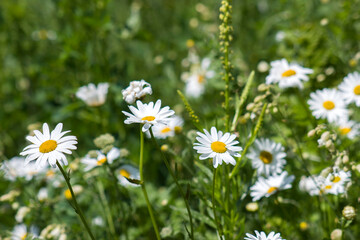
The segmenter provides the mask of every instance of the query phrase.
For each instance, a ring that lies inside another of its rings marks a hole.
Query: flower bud
[[[356,211],[354,207],[350,206],[345,206],[343,210],[342,209],[342,214],[344,218],[348,220],[352,220],[355,219],[356,215]]]
[[[252,203],[248,203],[246,206],[246,210],[250,212],[256,212],[258,210],[259,206],[257,202],[250,202]]]
[[[336,229],[334,230],[333,230],[330,237],[331,237],[331,240],[341,240],[342,238],[342,230],[340,229]]]
[[[313,129],[309,131],[307,135],[308,137],[312,137],[316,134],[316,130],[314,129]]]

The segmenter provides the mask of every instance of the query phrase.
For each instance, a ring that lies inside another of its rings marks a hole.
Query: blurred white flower
[[[103,226],[104,225],[104,221],[102,217],[98,216],[92,219],[92,224],[98,226]]]
[[[50,133],[48,124],[44,122],[43,127],[43,133],[35,129],[34,132],[35,136],[27,136],[26,139],[32,143],[34,143],[24,148],[25,149],[19,154],[23,156],[29,155],[25,159],[25,165],[36,159],[36,168],[45,167],[47,162],[53,167],[55,167],[57,160],[61,164],[67,165],[68,162],[64,153],[71,154],[71,150],[75,150],[76,148],[77,140],[75,136],[70,136],[62,137],[67,133],[71,131],[66,131],[62,132],[63,123],[58,123],[54,130]]]
[[[335,171],[327,176],[322,187],[322,192],[336,195],[341,194],[345,192],[345,187],[346,183],[350,181],[351,175],[351,174],[352,173],[343,171],[344,170],[335,169]]]
[[[140,177],[139,170],[131,165],[122,165],[117,172],[118,173],[117,176],[120,184],[124,186],[131,186],[135,187],[140,186],[140,185],[129,182],[126,178],[138,180],[140,180]]]
[[[243,149],[239,146],[235,146],[240,142],[235,141],[236,135],[228,133],[223,134],[223,131],[217,131],[216,127],[211,127],[211,134],[205,129],[203,129],[205,134],[201,133],[202,132],[197,132],[198,137],[195,139],[200,143],[194,143],[194,148],[200,155],[199,159],[202,160],[209,158],[213,158],[213,163],[214,169],[221,165],[223,161],[227,164],[237,165],[234,157],[239,157],[241,156],[239,152]]]
[[[28,234],[26,225],[24,224],[20,224],[15,226],[12,232],[11,240],[25,240]]]
[[[346,103],[344,102],[342,94],[335,89],[324,89],[318,90],[314,93],[314,92],[310,94],[310,100],[307,100],[313,115],[318,119],[321,118],[326,119],[330,122],[334,123],[348,120],[348,111],[346,108]]]
[[[323,185],[325,179],[324,178],[320,176],[313,175],[308,177],[303,176],[300,181],[299,184],[299,188],[300,190],[308,193],[312,196],[317,196],[321,194],[321,188]]]
[[[106,96],[108,92],[109,84],[107,83],[99,83],[97,87],[92,83],[88,84],[88,85],[80,87],[76,93],[76,97],[77,97],[82,100],[89,106],[93,107],[100,106],[104,104],[106,100]]]
[[[341,122],[337,123],[340,134],[349,138],[350,139],[352,139],[359,135],[360,131],[360,124],[354,121],[350,120],[345,120],[343,121],[339,121]]]
[[[257,170],[258,175],[264,174],[267,176],[271,175],[275,173],[281,173],[283,168],[286,163],[285,156],[286,158],[286,154],[284,151],[284,147],[280,143],[276,143],[268,139],[256,139],[253,145],[250,149],[247,157],[252,160],[252,167]]]
[[[11,191],[5,194],[0,197],[0,202],[6,201],[10,201],[10,202],[14,200],[14,198],[15,198],[20,195],[20,191],[16,190],[11,190]]]
[[[280,233],[270,232],[268,236],[266,236],[265,232],[259,232],[255,230],[255,235],[257,236],[252,235],[248,233],[246,233],[247,238],[246,236],[244,239],[245,240],[287,240],[282,238],[281,239]]]
[[[25,157],[14,157],[11,159],[3,162],[1,168],[5,173],[5,178],[11,181],[13,181],[17,178],[26,177],[24,178],[28,181],[32,179],[34,175],[36,175],[44,171],[43,170],[43,169],[38,170],[34,162],[27,164],[27,166],[24,165],[25,161]]]
[[[266,178],[260,176],[255,184],[250,188],[251,192],[250,194],[252,197],[254,202],[264,197],[268,197],[272,195],[281,190],[283,190],[291,188],[292,186],[291,184],[295,178],[292,174],[290,177],[286,171],[285,171],[278,175],[273,175]]]
[[[157,125],[152,128],[153,133],[155,138],[162,139],[164,139],[168,137],[172,137],[181,132],[184,122],[182,118],[178,116],[173,116],[175,117],[171,117],[169,121],[166,125]]]
[[[128,104],[132,104],[137,100],[138,100],[144,97],[144,96],[148,94],[150,95],[152,94],[152,90],[151,85],[144,80],[140,80],[140,81],[131,81],[129,87],[123,90],[122,91],[123,98]]]
[[[43,201],[47,199],[48,199],[48,192],[47,188],[44,187],[40,189],[37,195],[37,197],[39,201]]]
[[[19,208],[15,217],[16,221],[19,222],[23,222],[24,217],[30,212],[30,208],[29,208],[25,206]]]
[[[338,86],[339,90],[342,92],[344,100],[347,104],[350,103],[354,102],[358,108],[359,106],[360,108],[360,75],[358,72],[354,72],[349,74],[345,77],[343,82]]]
[[[275,40],[278,42],[280,42],[284,40],[286,36],[286,33],[284,31],[281,31],[277,32],[275,36]]]
[[[298,87],[298,88],[302,89],[303,85],[302,81],[309,81],[309,77],[306,75],[313,73],[313,70],[308,68],[304,68],[297,64],[293,63],[288,63],[286,59],[280,59],[282,60],[277,60],[270,63],[272,67],[269,74],[266,78],[266,84],[278,83],[280,88]]]
[[[144,124],[141,131],[145,132],[148,131],[151,126],[161,124],[166,124],[170,121],[170,117],[176,113],[167,106],[162,108],[161,107],[161,100],[157,100],[155,104],[152,102],[145,104],[138,100],[136,103],[138,108],[132,106],[128,106],[132,114],[124,111],[122,111],[128,118],[124,122],[125,124],[140,123]]]
[[[106,162],[110,163],[109,164],[113,163],[114,160],[120,157],[120,149],[113,147],[106,155],[100,151],[96,151],[97,153],[97,157],[95,158],[90,157],[88,153],[84,158],[83,158],[79,161],[82,163],[86,165],[84,171],[88,171],[96,167],[101,166]]]

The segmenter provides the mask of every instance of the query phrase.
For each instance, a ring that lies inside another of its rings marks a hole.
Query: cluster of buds
[[[115,139],[111,134],[107,133],[102,135],[94,139],[94,144],[105,154],[106,154],[113,148],[113,144],[115,141]]]

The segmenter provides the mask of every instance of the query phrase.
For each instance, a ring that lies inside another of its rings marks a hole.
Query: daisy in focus
[[[269,74],[266,78],[266,84],[278,83],[280,88],[297,87],[301,89],[303,88],[303,81],[309,81],[309,77],[306,75],[313,73],[313,70],[308,68],[304,68],[297,64],[293,63],[288,63],[286,59],[280,59],[282,60],[277,60],[270,63],[272,67]]]
[[[291,184],[295,178],[292,174],[290,177],[286,171],[285,171],[278,175],[274,175],[270,176],[267,178],[260,176],[255,184],[250,188],[251,192],[250,194],[252,197],[254,202],[264,197],[268,197],[272,195],[281,190],[283,190],[291,188],[292,186]]]
[[[252,160],[252,167],[257,170],[258,175],[264,174],[268,176],[274,173],[281,173],[284,165],[286,164],[286,159],[285,161],[286,154],[284,151],[284,147],[280,144],[272,141],[268,139],[256,139],[252,147],[247,155],[248,158]]]
[[[123,90],[122,91],[123,99],[129,104],[133,104],[136,100],[140,99],[147,95],[151,95],[152,94],[152,90],[151,85],[144,80],[139,80],[141,81],[134,81],[130,82],[130,86]]]
[[[211,70],[208,70],[210,66],[211,62],[209,58],[204,58],[201,62],[200,67],[199,64],[195,64],[193,68],[192,69],[190,74],[184,74],[182,77],[186,84],[185,89],[185,91],[186,95],[192,97],[197,98],[203,94],[205,90],[205,85],[207,80],[215,76],[215,72]]]
[[[334,172],[329,174],[325,180],[322,190],[323,192],[335,195],[341,194],[345,193],[346,188],[345,184],[349,182],[351,177],[351,173],[350,172],[346,172],[342,170],[336,169]]]
[[[157,125],[152,128],[155,139],[156,138],[160,139],[164,139],[168,137],[172,137],[181,132],[184,122],[182,118],[178,116],[173,116],[175,117],[170,118],[169,122],[165,125]]]
[[[105,154],[100,151],[96,151],[97,155],[97,157],[93,157],[88,154],[83,158],[79,161],[82,163],[86,166],[84,170],[85,171],[89,171],[96,167],[101,166],[106,162],[107,162],[110,164],[112,164],[114,160],[120,157],[120,149],[114,147],[106,154]]]
[[[241,156],[239,152],[242,151],[242,147],[236,146],[239,142],[235,141],[236,135],[228,133],[223,134],[223,131],[217,131],[216,127],[212,127],[210,133],[204,128],[204,134],[200,132],[197,132],[198,137],[195,139],[200,143],[194,143],[194,148],[200,155],[199,159],[202,160],[209,158],[213,158],[213,163],[214,169],[221,165],[223,161],[227,164],[237,165],[234,157],[239,157]]]
[[[127,186],[131,186],[135,187],[140,186],[140,185],[132,183],[127,179],[131,179],[140,180],[140,177],[139,170],[131,165],[127,165],[129,164],[125,165],[124,165],[119,168],[117,176],[120,184],[125,187]]]
[[[315,118],[320,119],[326,119],[330,122],[338,122],[343,121],[348,119],[348,111],[346,108],[346,104],[343,99],[343,97],[341,93],[334,89],[322,89],[310,94],[310,100],[307,101],[309,105]]]
[[[360,131],[360,124],[354,121],[348,120],[344,120],[346,121],[340,121],[342,122],[338,123],[338,129],[341,135],[344,136],[349,137],[347,138],[352,139],[359,135]]]
[[[287,240],[282,238],[281,239],[280,233],[270,232],[268,236],[266,236],[265,232],[259,232],[255,230],[255,235],[252,235],[248,233],[246,233],[246,238],[245,236],[244,240]]]
[[[88,84],[88,85],[80,87],[76,93],[76,97],[82,100],[89,106],[93,107],[100,106],[104,104],[106,100],[106,96],[108,92],[109,84],[107,83],[99,83],[97,87],[92,83]]]
[[[345,77],[343,82],[338,86],[339,89],[343,94],[344,101],[348,104],[353,102],[357,105],[356,106],[360,107],[360,75],[358,72],[354,72],[349,74]]]
[[[67,165],[68,162],[64,153],[71,154],[73,149],[74,150],[78,148],[74,145],[77,144],[77,140],[75,136],[63,136],[70,131],[62,131],[63,123],[58,123],[54,130],[50,133],[48,124],[44,122],[43,127],[43,133],[35,129],[34,132],[35,136],[27,136],[26,139],[33,143],[25,148],[19,155],[26,156],[25,161],[25,166],[31,161],[36,160],[35,164],[37,168],[43,168],[47,165],[47,161],[52,167],[56,167],[56,162],[59,162],[59,164]]]
[[[33,162],[28,164],[27,166],[24,166],[24,162],[25,158],[23,157],[14,157],[11,159],[3,162],[3,163],[0,169],[4,171],[5,175],[4,174],[5,178],[11,181],[15,181],[17,177],[18,178],[24,177],[28,181],[32,179],[34,175],[36,175],[42,172],[41,170],[37,169],[36,165]]]
[[[131,113],[126,112],[122,111],[128,118],[124,122],[125,124],[140,123],[144,124],[141,131],[145,132],[148,131],[151,126],[160,124],[165,125],[170,121],[170,117],[176,113],[167,106],[162,108],[161,107],[161,100],[157,100],[155,104],[152,102],[145,104],[138,100],[136,103],[137,105],[137,109],[133,106],[129,106]]]

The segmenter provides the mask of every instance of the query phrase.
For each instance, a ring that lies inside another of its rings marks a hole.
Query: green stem
[[[212,205],[214,217],[218,232],[220,236],[220,239],[222,239],[223,232],[221,226],[221,225],[218,220],[216,213],[216,205],[215,194],[216,178],[216,172],[217,168],[214,168],[213,173],[213,181],[212,198]]]
[[[139,166],[139,170],[140,176],[141,186],[146,202],[147,206],[151,219],[156,236],[158,240],[162,239],[160,237],[160,235],[158,229],[158,228],[152,209],[147,193],[143,176],[143,159],[144,141],[144,133],[143,135],[141,124],[140,126],[140,153]]]
[[[177,179],[175,174],[171,168],[167,159],[163,152],[159,146],[154,136],[151,127],[150,130],[151,137],[154,143],[158,149],[161,153],[163,160],[167,168],[174,180],[178,189],[179,189],[180,193],[182,196],[184,200],[187,210],[189,217],[190,224],[191,230],[190,238],[193,239],[194,239],[194,231],[193,227],[192,216],[189,204],[187,199]]]
[[[58,162],[57,160],[56,163],[62,174],[66,182],[71,194],[75,207],[75,212],[80,216],[81,220],[85,227],[89,235],[92,240],[96,240],[95,239],[91,231],[83,214],[81,209],[80,208],[78,204],[74,193],[70,183],[70,179],[67,175],[64,170]]]

